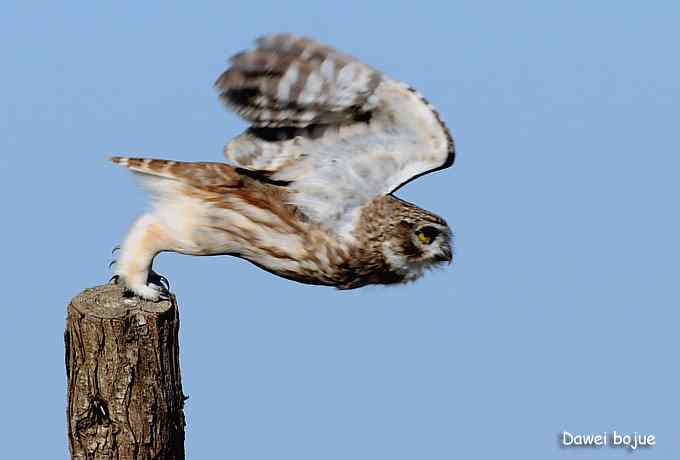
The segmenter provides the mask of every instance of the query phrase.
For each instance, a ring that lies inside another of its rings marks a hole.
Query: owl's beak
[[[452,251],[450,246],[448,245],[444,245],[446,246],[441,247],[439,252],[435,257],[437,261],[452,263]]]

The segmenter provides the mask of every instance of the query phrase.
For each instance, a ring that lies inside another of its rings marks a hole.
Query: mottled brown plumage
[[[193,255],[231,255],[243,258],[277,275],[300,282],[351,289],[371,284],[392,284],[412,281],[420,277],[426,269],[451,260],[451,232],[444,219],[393,196],[391,192],[414,177],[451,165],[454,153],[452,140],[438,113],[415,91],[344,54],[309,39],[284,34],[258,39],[258,48],[235,55],[231,66],[215,83],[224,102],[255,125],[229,144],[224,153],[236,164],[192,163],[115,156],[112,161],[133,171],[153,195],[153,209],[136,221],[122,246],[116,274],[137,295],[156,300],[162,292],[150,276],[153,257],[163,250]]]

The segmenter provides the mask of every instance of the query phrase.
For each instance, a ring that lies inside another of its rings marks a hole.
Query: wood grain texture
[[[180,376],[178,335],[179,325],[178,307],[175,299],[153,303],[134,297],[126,297],[120,287],[115,285],[105,285],[86,290],[74,298],[69,305],[65,339],[68,388],[68,430],[71,458],[80,460],[91,459],[184,459],[184,399]]]

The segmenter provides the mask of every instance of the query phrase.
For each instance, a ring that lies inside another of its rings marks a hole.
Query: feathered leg
[[[154,257],[160,252],[171,247],[168,234],[163,227],[152,214],[144,214],[134,223],[120,251],[120,257],[116,264],[116,275],[126,288],[142,298],[155,301],[162,297],[165,290],[160,281],[165,279],[151,270]]]

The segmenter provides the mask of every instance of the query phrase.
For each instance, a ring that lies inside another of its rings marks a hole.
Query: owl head
[[[400,282],[414,281],[423,275],[426,270],[433,268],[452,261],[452,232],[447,223],[440,217],[430,212],[392,196],[388,196],[383,217],[390,223],[382,228],[387,230],[382,233],[379,249],[388,268],[392,273],[398,276]]]

